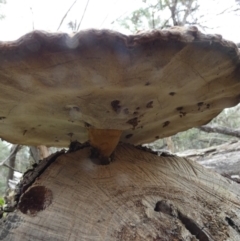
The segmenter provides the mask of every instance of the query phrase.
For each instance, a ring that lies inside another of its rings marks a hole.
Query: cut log
[[[47,240],[54,241],[73,240],[104,241],[122,240],[126,241],[139,240],[171,241],[175,240],[194,241],[240,241],[240,192],[239,185],[205,168],[197,163],[186,158],[174,156],[162,156],[125,144],[121,144],[116,148],[113,161],[108,165],[98,165],[89,158],[90,148],[86,146],[77,151],[64,154],[59,153],[50,160],[44,161],[39,165],[48,163],[47,168],[41,170],[40,166],[25,175],[22,187],[23,192],[19,200],[17,211],[8,215],[0,230],[0,240],[7,241],[14,241],[31,240],[38,241]],[[33,183],[31,179],[37,172],[41,174]]]

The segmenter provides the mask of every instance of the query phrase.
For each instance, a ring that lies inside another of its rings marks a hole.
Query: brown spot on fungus
[[[174,92],[170,92],[169,95],[173,96],[177,93]]]
[[[165,127],[169,125],[170,123],[170,121],[167,121],[163,123],[163,127]]]
[[[198,105],[198,111],[200,111],[202,106],[203,106],[204,102],[200,102],[196,105]]]
[[[151,101],[147,103],[146,108],[153,108],[153,101]]]
[[[145,86],[149,86],[150,84],[150,82],[146,82],[145,85]]]
[[[2,116],[1,115],[0,120],[3,120],[7,118]]]
[[[127,123],[133,126],[133,129],[135,129],[135,128],[138,124],[140,122],[136,116],[135,118],[133,118],[127,121],[126,123]]]
[[[155,136],[155,139],[159,139],[159,136]]]
[[[85,122],[84,124],[86,128],[92,127],[91,126],[89,123]]]
[[[136,110],[139,110],[140,108],[141,107],[137,107]]]
[[[179,114],[180,112],[180,117],[182,117],[186,115],[188,113],[180,111]]]
[[[119,100],[115,100],[111,102],[111,105],[113,109],[116,113],[119,113],[121,110],[120,101]]]
[[[177,107],[176,110],[179,111],[183,110],[183,107]]]
[[[27,130],[24,130],[23,133],[24,136],[27,132]]]
[[[124,137],[127,139],[128,139],[132,137],[133,135],[134,134],[129,134]]]
[[[52,191],[44,186],[32,186],[34,187],[30,187],[21,197],[18,206],[18,208],[22,213],[27,214],[32,216],[36,216],[39,211],[42,211],[48,207],[52,202],[53,194],[52,196]]]
[[[134,113],[133,111],[133,115],[138,115],[139,113],[135,111]]]

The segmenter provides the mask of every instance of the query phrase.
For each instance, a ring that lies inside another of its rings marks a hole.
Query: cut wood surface
[[[86,147],[78,151],[65,154],[60,153],[56,160],[51,164],[21,196],[17,212],[10,214],[0,229],[0,240],[7,241],[65,241],[107,241],[122,240],[126,241],[139,240],[171,241],[175,240],[194,241],[240,241],[240,192],[239,185],[205,168],[197,163],[186,158],[173,156],[161,156],[127,145],[120,144],[116,149],[113,162],[108,165],[97,165],[89,159],[90,148]],[[29,178],[29,173],[24,178]]]

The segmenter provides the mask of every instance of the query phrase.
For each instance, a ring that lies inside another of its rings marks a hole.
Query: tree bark
[[[235,137],[240,138],[240,131],[226,127],[216,126],[212,126],[206,125],[204,126],[198,127],[198,129],[200,129],[202,131],[209,133],[218,133],[226,135],[234,136]]]
[[[90,158],[90,147],[85,147],[78,151],[54,156],[50,160],[42,161],[39,165],[48,164],[43,171],[38,167],[25,175],[23,183],[31,183],[22,187],[23,193],[18,204],[18,210],[10,214],[0,229],[0,240],[6,241],[39,240],[60,241],[66,240],[73,241],[77,240],[86,241],[109,241],[120,240],[129,241],[136,240],[175,241],[179,240],[190,241],[235,241],[240,240],[240,192],[239,185],[205,168],[197,163],[186,158],[174,156],[159,156],[155,153],[130,146],[121,144],[116,148],[113,160],[109,165],[97,165]],[[34,176],[35,182],[29,180]],[[36,178],[36,173],[42,174]]]
[[[221,174],[234,175],[238,175],[240,178],[240,158],[239,154],[240,150],[240,141],[234,141],[226,143],[225,143],[221,145],[209,147],[204,149],[197,149],[189,150],[182,152],[176,154],[179,156],[190,158],[198,162],[202,165],[208,168],[210,168],[217,172]]]

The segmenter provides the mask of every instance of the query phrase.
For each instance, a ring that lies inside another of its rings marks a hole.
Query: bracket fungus
[[[157,139],[172,135],[190,128],[205,124],[221,112],[223,108],[233,106],[239,103],[240,83],[239,50],[235,44],[225,40],[219,35],[202,34],[196,27],[182,28],[178,27],[165,30],[155,30],[127,36],[113,31],[105,30],[87,30],[71,35],[60,33],[51,33],[36,31],[30,33],[13,42],[0,42],[0,137],[10,142],[30,145],[67,146],[72,141],[84,142],[90,140],[91,145],[98,149],[103,156],[109,156],[119,141],[136,145],[151,142]]]

